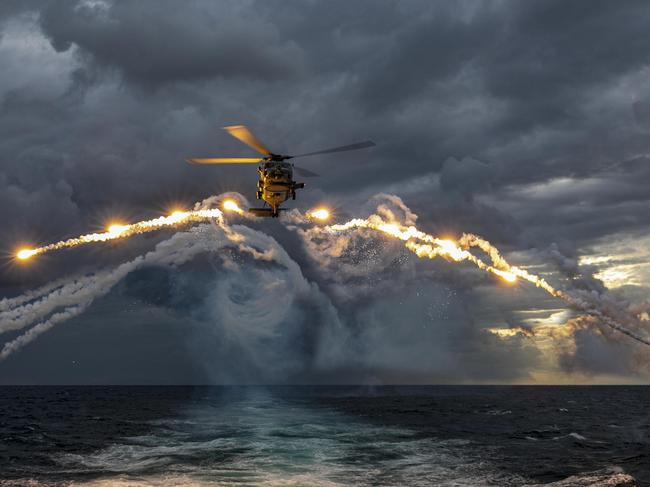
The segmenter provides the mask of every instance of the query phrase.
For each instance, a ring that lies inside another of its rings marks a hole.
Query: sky
[[[19,266],[12,257],[17,246],[41,244],[104,228],[109,221],[134,222],[232,190],[253,201],[256,175],[252,167],[198,167],[185,164],[186,157],[254,155],[220,127],[245,123],[276,153],[299,153],[371,139],[378,145],[368,150],[313,158],[300,164],[322,176],[308,181],[295,206],[302,209],[327,203],[341,219],[367,215],[383,203],[406,215],[408,211],[381,194],[397,195],[417,217],[417,227],[436,235],[479,234],[498,246],[509,261],[539,274],[558,287],[574,289],[637,315],[636,331],[647,335],[650,239],[650,4],[644,1],[269,1],[4,1],[0,6],[0,252],[0,295],[11,298],[56,280],[105,273],[175,237],[172,230],[123,242],[66,251]],[[246,222],[252,239],[275,250],[270,261],[226,247],[169,266],[157,258],[130,271],[78,315],[53,328],[0,363],[0,383],[164,383],[647,383],[650,379],[647,349],[528,284],[509,286],[466,265],[418,259],[399,244],[361,234],[345,239],[345,252],[336,258],[294,229],[273,221]],[[10,330],[1,337],[8,342],[20,334]]]

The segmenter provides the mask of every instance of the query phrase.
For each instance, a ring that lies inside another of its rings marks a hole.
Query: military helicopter
[[[192,158],[187,161],[196,164],[259,164],[258,170],[259,176],[257,187],[256,198],[264,201],[264,208],[250,208],[249,212],[257,216],[266,217],[278,217],[281,210],[286,209],[279,206],[289,198],[296,200],[296,190],[304,188],[305,184],[294,181],[293,176],[293,171],[304,177],[318,177],[316,173],[297,167],[285,161],[296,158],[316,155],[355,150],[375,146],[374,141],[366,141],[348,145],[296,155],[282,155],[271,152],[259,139],[255,137],[245,125],[235,125],[223,127],[228,133],[261,154],[265,157],[241,158]]]

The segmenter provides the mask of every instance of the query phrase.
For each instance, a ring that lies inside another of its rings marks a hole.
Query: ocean
[[[259,485],[278,486],[517,486],[558,481],[571,476],[586,477],[595,472],[625,472],[635,477],[639,485],[650,485],[650,387],[606,386],[547,387],[543,386],[489,386],[309,387],[200,387],[116,386],[62,387],[0,386],[0,486],[228,486]]]

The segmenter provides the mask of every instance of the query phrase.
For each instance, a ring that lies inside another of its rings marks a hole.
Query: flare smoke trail
[[[394,223],[387,223],[375,214],[364,220],[358,219],[352,220],[344,224],[325,227],[326,231],[335,233],[345,231],[351,228],[368,228],[399,239],[405,242],[405,246],[419,257],[426,257],[433,259],[440,256],[457,262],[466,261],[472,262],[480,269],[498,276],[509,282],[514,282],[519,278],[523,279],[544,290],[552,296],[562,299],[574,308],[600,319],[602,323],[626,335],[643,344],[650,346],[649,340],[622,326],[604,312],[588,302],[563,291],[556,289],[543,279],[515,266],[510,265],[500,254],[497,248],[488,241],[472,234],[463,234],[457,242],[446,239],[439,239],[420,231],[414,226],[402,227]],[[492,265],[487,264],[469,251],[470,247],[478,247],[488,255],[492,261]]]
[[[96,299],[106,294],[118,282],[131,272],[147,264],[170,265],[179,265],[206,250],[207,240],[204,234],[211,228],[205,224],[186,232],[178,233],[171,238],[157,245],[154,251],[122,264],[112,270],[99,272],[89,276],[71,280],[48,294],[33,302],[20,305],[10,310],[0,313],[0,333],[24,328],[36,323],[30,330],[4,345],[0,353],[0,360],[4,359],[14,352],[57,324],[81,313]],[[63,311],[54,313],[46,319],[54,310],[64,307]],[[212,246],[216,251],[217,245]]]
[[[40,254],[90,243],[104,242],[149,232],[172,226],[178,226],[189,223],[209,220],[222,217],[223,213],[218,208],[189,211],[177,211],[168,216],[163,216],[149,220],[126,225],[115,224],[110,226],[106,232],[87,234],[61,241],[41,247],[30,249],[23,249],[17,252],[17,259],[25,260]],[[228,211],[243,212],[234,201],[226,200],[223,208]]]
[[[57,324],[81,313],[97,298],[106,294],[112,287],[129,273],[145,265],[179,265],[190,260],[199,253],[219,250],[227,245],[232,245],[258,259],[275,260],[279,251],[277,243],[273,246],[270,238],[257,238],[258,246],[250,245],[251,232],[264,236],[241,225],[237,231],[225,223],[224,214],[220,209],[205,207],[221,200],[223,196],[208,198],[192,212],[177,212],[169,216],[141,222],[109,228],[108,232],[81,236],[33,249],[24,249],[20,258],[24,259],[47,252],[89,243],[119,239],[168,227],[213,219],[218,235],[209,232],[210,226],[202,225],[180,233],[158,244],[155,250],[110,270],[72,280],[55,282],[20,296],[0,301],[0,333],[18,330],[32,326],[28,331],[6,344],[0,352],[0,361]],[[606,325],[646,345],[650,345],[650,341],[622,325],[608,314],[604,306],[554,288],[545,280],[507,262],[490,242],[472,234],[464,234],[457,240],[441,239],[421,231],[414,225],[416,217],[396,196],[386,196],[406,212],[403,225],[390,210],[378,207],[378,213],[364,219],[356,218],[345,223],[310,227],[301,231],[306,243],[323,236],[336,236],[358,229],[368,229],[404,242],[405,247],[421,258],[441,257],[454,262],[469,261],[480,269],[510,282],[522,279],[565,301],[571,306],[597,318]],[[297,222],[307,224],[329,217],[328,212],[316,210],[302,215],[296,213]],[[234,200],[224,200],[223,205],[224,211],[245,214]],[[470,248],[478,248],[490,258],[490,265],[471,252]]]
[[[0,333],[21,329],[34,325],[28,331],[4,345],[0,353],[1,361],[59,323],[80,314],[96,299],[108,293],[116,284],[130,273],[146,265],[178,266],[189,261],[199,254],[207,252],[216,252],[227,246],[250,255],[257,260],[275,261],[282,265],[289,273],[293,281],[303,285],[297,290],[304,293],[308,291],[309,285],[302,275],[299,268],[271,237],[240,225],[228,226],[222,217],[213,221],[214,225],[200,225],[185,232],[179,232],[169,239],[159,243],[153,251],[122,264],[112,269],[58,283],[48,294],[48,287],[43,287],[37,292],[29,293],[13,301],[13,308],[0,312]]]
[[[421,231],[412,224],[405,226],[398,223],[390,210],[383,209],[384,217],[374,214],[364,219],[354,219],[342,224],[336,224],[312,229],[309,239],[323,232],[336,235],[356,228],[373,230],[403,241],[405,246],[419,257],[435,258],[442,257],[455,262],[469,261],[482,270],[498,276],[508,282],[513,283],[519,278],[529,282],[542,289],[552,296],[563,300],[575,309],[595,317],[607,326],[643,344],[650,346],[650,340],[621,325],[618,321],[607,314],[606,310],[600,308],[598,304],[555,288],[542,278],[510,264],[490,242],[474,234],[463,234],[457,241],[438,238]],[[413,223],[417,217],[410,212],[400,199],[394,196],[388,196],[391,200],[407,212],[409,223]],[[483,251],[490,259],[493,264],[487,264],[468,250],[474,246]],[[635,321],[633,317],[628,317],[631,322]]]
[[[0,352],[0,362],[58,324],[80,314],[88,308],[94,300],[107,294],[116,284],[130,273],[148,265],[179,266],[191,260],[200,253],[217,252],[226,247],[232,248],[259,261],[276,262],[285,270],[297,296],[319,293],[317,287],[305,279],[299,267],[272,237],[242,225],[229,226],[219,209],[205,210],[206,206],[223,203],[224,212],[244,213],[234,200],[222,200],[225,195],[211,197],[198,204],[195,213],[205,215],[208,210],[219,217],[212,219],[212,225],[200,225],[183,232],[177,233],[167,240],[160,242],[153,251],[111,269],[80,277],[58,281],[15,298],[3,300],[0,310],[0,333],[22,329],[32,326],[29,330],[4,345]],[[332,320],[337,321],[336,313],[333,308],[328,311]]]

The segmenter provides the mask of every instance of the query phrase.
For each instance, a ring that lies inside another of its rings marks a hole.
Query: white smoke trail
[[[489,241],[472,234],[463,234],[458,240],[438,238],[421,231],[414,226],[416,217],[398,196],[390,195],[380,195],[387,203],[378,205],[376,213],[364,218],[355,218],[345,223],[322,226],[312,226],[305,229],[299,227],[300,223],[309,223],[309,218],[305,215],[302,220],[295,215],[288,219],[288,227],[298,231],[312,257],[325,265],[330,265],[331,261],[339,258],[350,242],[350,234],[345,239],[344,235],[356,231],[370,230],[403,241],[405,246],[419,257],[435,258],[440,257],[456,262],[469,261],[480,269],[498,276],[509,282],[514,282],[518,279],[523,279],[544,290],[549,294],[565,301],[572,308],[597,318],[603,324],[645,345],[650,345],[649,340],[629,327],[643,328],[640,320],[625,310],[620,309],[604,296],[592,293],[588,295],[581,295],[579,290],[565,291],[556,289],[544,279],[516,266],[511,265]],[[489,257],[491,265],[469,251],[473,247],[479,248]],[[401,219],[395,214],[402,214]]]
[[[58,323],[69,319],[81,313],[91,304],[92,300],[82,304],[66,308],[63,311],[55,313],[46,320],[37,324],[23,334],[11,341],[6,343],[0,351],[0,361],[4,360],[10,355],[52,328]]]
[[[39,290],[13,299],[15,303],[21,303],[39,296],[37,300],[21,305],[0,313],[0,333],[24,328],[33,325],[29,330],[6,344],[0,351],[1,361],[59,323],[78,315],[90,306],[94,300],[106,294],[131,272],[148,265],[178,266],[189,261],[199,254],[207,252],[216,252],[225,247],[231,247],[256,259],[275,263],[282,267],[287,274],[287,281],[293,283],[290,299],[303,295],[320,294],[316,285],[305,279],[298,265],[272,237],[242,225],[227,226],[223,219],[216,219],[213,226],[204,224],[176,234],[156,246],[154,250],[112,269],[58,283],[54,286],[45,286]],[[334,308],[326,302],[325,307],[333,322],[338,322]],[[203,204],[212,204],[210,199]]]
[[[305,279],[299,266],[272,237],[242,225],[227,226],[219,210],[210,210],[210,205],[224,200],[222,195],[197,204],[195,211],[196,219],[204,219],[211,214],[215,217],[213,230],[209,225],[200,225],[158,244],[153,251],[112,269],[65,281],[57,281],[20,296],[0,301],[0,333],[18,330],[31,326],[30,330],[4,345],[0,353],[1,361],[57,324],[81,313],[96,299],[104,295],[129,273],[146,265],[178,266],[190,260],[200,253],[217,251],[226,246],[232,247],[257,259],[277,263],[284,267],[292,282],[296,283],[295,292],[302,295],[312,292],[316,286]],[[406,247],[420,257],[442,257],[456,262],[467,261],[486,271],[512,282],[519,278],[529,281],[554,296],[564,300],[572,307],[597,318],[602,323],[646,345],[650,345],[650,341],[629,328],[639,324],[624,310],[613,310],[602,296],[588,295],[557,290],[543,279],[508,263],[496,248],[486,240],[472,234],[464,234],[459,240],[441,239],[425,233],[415,227],[417,216],[395,195],[382,195],[375,214],[363,219],[355,219],[343,224],[303,227],[312,223],[306,216],[291,211],[284,219],[288,227],[299,232],[308,251],[316,260],[327,266],[335,264],[351,276],[360,275],[353,262],[346,264],[339,260],[353,238],[366,239],[364,231],[371,230],[402,241]],[[133,234],[146,229],[174,224],[166,216],[162,225],[156,220],[132,225]],[[469,251],[473,247],[481,249],[490,259],[491,265]],[[339,323],[335,308],[330,305],[328,312],[333,321]],[[185,213],[183,220],[196,221]]]
[[[0,333],[21,329],[46,316],[57,308],[82,303],[97,292],[98,283],[110,281],[112,276],[119,281],[123,276],[125,271],[138,264],[140,257],[133,261],[125,264],[112,271],[99,272],[92,275],[58,280],[13,298],[6,298],[0,301]],[[193,212],[177,212],[172,215],[130,225],[122,226],[118,229],[101,234],[93,234],[52,244],[33,251],[39,253],[69,246],[71,242],[78,244],[126,237],[168,226],[213,218],[217,223],[217,228],[226,228],[222,210],[215,208],[227,200],[248,204],[239,193],[226,193],[210,197],[196,204]],[[236,204],[235,213],[243,213]],[[160,244],[159,248],[165,248],[165,244]]]
[[[40,290],[39,295],[24,295],[18,298],[25,298],[22,301],[32,300],[36,298],[41,297],[38,301],[30,302],[0,313],[0,333],[21,329],[35,321],[45,316],[57,308],[62,306],[74,304],[85,295],[91,292],[92,286],[92,281],[98,278],[102,273],[98,273],[94,277],[84,276],[70,281],[66,283],[61,283],[50,291],[46,286]],[[20,303],[21,299],[16,299],[16,302]]]
[[[70,278],[62,278],[54,281],[34,290],[28,291],[22,295],[11,298],[4,298],[0,300],[0,313],[14,308],[28,302],[48,294],[58,288],[69,282]]]
[[[179,261],[178,254],[186,255],[190,258],[205,247],[205,233],[210,231],[210,226],[202,225],[192,229],[188,232],[179,233],[170,239],[158,244],[155,251],[123,264],[110,271],[101,271],[91,275],[73,279],[65,283],[61,283],[54,290],[45,294],[39,299],[0,313],[0,333],[21,329],[61,307],[78,305],[93,299],[101,292],[106,284],[113,285],[133,270],[143,265],[176,258]],[[29,293],[16,299],[16,303],[27,297],[34,297]]]
[[[190,260],[197,254],[210,250],[216,250],[228,242],[224,231],[221,236],[210,226],[205,224],[177,234],[167,240],[159,243],[153,251],[122,264],[110,271],[102,271],[79,279],[75,279],[37,301],[1,314],[0,332],[21,329],[48,315],[57,309],[65,307],[64,311],[55,313],[47,319],[37,324],[30,330],[4,345],[0,353],[0,360],[4,359],[17,350],[52,328],[56,324],[80,314],[96,299],[106,294],[122,279],[131,272],[145,265],[180,265]]]

